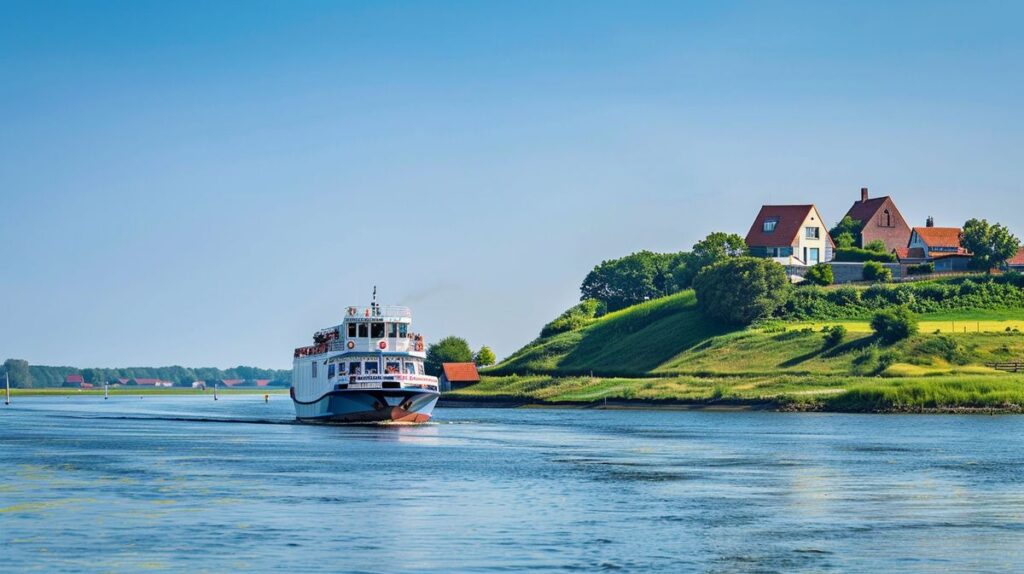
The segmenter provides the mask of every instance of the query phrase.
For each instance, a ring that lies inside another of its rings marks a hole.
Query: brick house
[[[815,205],[783,205],[779,206],[763,205],[744,240],[752,256],[770,258],[784,265],[808,266],[833,260],[835,246]]]
[[[1021,247],[1016,254],[1016,255],[1008,260],[1006,266],[1008,271],[1024,272],[1024,247]]]
[[[869,198],[868,188],[861,188],[861,199],[853,204],[846,214],[853,219],[860,222],[861,241],[859,247],[863,247],[872,241],[880,240],[886,245],[886,252],[891,252],[896,249],[907,247],[910,241],[911,229],[891,198],[887,196],[876,198]]]

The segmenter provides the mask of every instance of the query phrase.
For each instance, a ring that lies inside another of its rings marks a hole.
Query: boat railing
[[[383,318],[397,318],[412,319],[412,313],[410,307],[400,306],[388,306],[382,305],[375,308],[371,307],[348,307],[346,311],[348,316]]]

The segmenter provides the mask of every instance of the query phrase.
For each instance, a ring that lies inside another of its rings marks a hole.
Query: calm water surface
[[[1024,566],[1024,417],[913,416],[560,410],[438,409],[433,425],[326,427],[292,424],[292,409],[287,397],[229,396],[217,402],[205,397],[20,398],[0,412],[0,571],[87,572],[183,571],[400,572],[639,571],[650,572],[935,571],[1020,571]]]

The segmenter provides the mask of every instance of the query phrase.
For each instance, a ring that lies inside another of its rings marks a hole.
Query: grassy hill
[[[857,317],[822,321],[774,321],[760,326],[739,328],[707,319],[698,308],[694,292],[686,291],[605,315],[574,331],[538,338],[486,372],[483,383],[455,393],[454,397],[500,397],[552,402],[587,402],[619,400],[770,403],[791,408],[819,408],[849,410],[881,410],[944,409],[977,407],[1015,410],[1024,404],[1024,377],[987,368],[984,363],[1024,359],[1024,309],[985,309],[943,310],[921,316],[921,334],[891,346],[880,345],[874,338],[860,308],[855,310]],[[850,332],[842,344],[826,349],[821,327],[843,323]]]

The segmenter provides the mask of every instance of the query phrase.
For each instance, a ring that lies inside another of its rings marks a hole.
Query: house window
[[[820,262],[820,253],[819,248],[810,248],[807,263],[809,265],[816,264]]]
[[[892,221],[892,217],[890,212],[887,208],[882,214],[880,224],[885,227],[893,227]]]
[[[816,227],[805,227],[805,237],[808,239],[820,239],[820,228]]]
[[[774,232],[778,222],[778,219],[766,219],[763,223],[763,232],[770,233]]]

